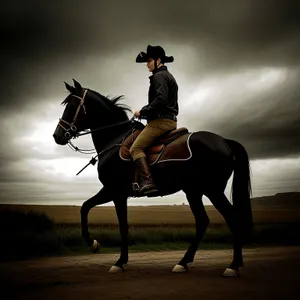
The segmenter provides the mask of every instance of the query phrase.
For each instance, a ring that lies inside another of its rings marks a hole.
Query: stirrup
[[[135,192],[139,192],[140,188],[139,184],[137,182],[133,182],[132,185],[133,189]]]

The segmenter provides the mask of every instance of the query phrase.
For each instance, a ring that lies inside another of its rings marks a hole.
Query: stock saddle
[[[181,127],[170,132],[162,136],[146,151],[146,155],[148,162],[150,166],[163,162],[168,161],[184,161],[189,159],[192,155],[189,145],[189,138],[191,134],[186,127]],[[141,133],[142,129],[135,129],[124,141],[121,146],[119,151],[119,155],[122,160],[128,161],[132,161],[132,159],[129,150],[131,146],[139,134]],[[136,169],[132,185],[133,186],[133,190],[136,196],[139,195],[139,187],[140,177],[137,169]],[[147,197],[155,197],[157,194],[152,194]]]
[[[147,150],[146,149],[146,154],[149,165],[154,165],[154,164],[170,160],[188,160],[191,156],[191,152],[188,143],[188,138],[190,135],[187,128],[181,127],[170,132],[162,136]],[[130,155],[129,150],[131,146],[135,140],[142,130],[141,129],[137,129],[125,139],[120,148],[119,153],[120,158],[127,161],[131,161],[132,159]]]

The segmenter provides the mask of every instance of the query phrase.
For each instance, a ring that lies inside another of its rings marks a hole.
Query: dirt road
[[[0,275],[1,279],[1,292],[1,299],[37,299],[41,300],[56,299],[70,299],[74,300],[101,299],[109,300],[114,299],[173,299],[196,299],[200,300],[234,299],[238,300],[243,299],[260,300],[273,299],[300,299],[300,247],[275,247],[271,248],[244,249],[245,267],[241,269],[241,277],[227,278],[222,277],[223,271],[231,261],[232,254],[231,250],[199,250],[193,264],[187,273],[176,274],[171,272],[173,267],[183,255],[182,251],[135,253],[130,254],[130,261],[124,273],[118,274],[111,274],[107,271],[118,256],[112,254],[95,254],[80,256],[49,258],[18,262],[11,262],[1,263]]]

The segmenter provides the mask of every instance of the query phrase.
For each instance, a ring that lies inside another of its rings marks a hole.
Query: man
[[[174,60],[173,56],[166,56],[164,49],[160,46],[154,46],[148,45],[147,52],[140,52],[136,58],[136,63],[146,63],[147,67],[152,74],[149,78],[150,80],[150,85],[148,95],[148,104],[146,105],[140,110],[135,111],[134,115],[138,118],[142,118],[147,120],[147,124],[143,130],[139,135],[133,144],[130,149],[130,153],[139,171],[142,181],[139,192],[146,194],[157,192],[157,189],[151,175],[149,166],[147,162],[145,151],[157,138],[177,128],[178,102],[178,86],[176,80],[164,64],[173,62]]]

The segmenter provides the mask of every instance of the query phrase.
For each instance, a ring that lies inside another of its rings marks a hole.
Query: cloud
[[[3,96],[1,103],[10,106],[18,104],[22,105],[24,97],[37,92],[54,93],[58,90],[58,81],[84,74],[92,84],[101,82],[108,72],[102,66],[107,62],[112,63],[120,57],[127,61],[122,68],[118,66],[112,66],[114,74],[128,71],[135,67],[134,59],[138,52],[145,49],[148,43],[164,45],[169,53],[175,56],[175,64],[180,65],[180,72],[187,73],[189,79],[202,78],[211,73],[215,74],[252,67],[266,67],[299,66],[298,51],[300,44],[299,28],[300,28],[299,4],[291,1],[276,2],[269,0],[261,2],[255,1],[235,0],[228,3],[208,0],[191,3],[168,1],[156,1],[152,2],[153,12],[148,9],[148,1],[143,0],[127,2],[114,0],[110,1],[77,1],[71,5],[67,0],[58,3],[34,1],[26,1],[26,5],[21,3],[6,3],[6,12],[0,20],[2,28],[5,62],[1,72],[6,75],[1,88]],[[190,56],[179,55],[185,47],[189,49]],[[93,62],[86,67],[86,62],[91,60],[94,56]]]
[[[251,162],[252,176],[252,182],[254,193],[254,197],[265,195],[269,195],[274,194],[281,192],[300,191],[300,176],[299,169],[300,157],[296,158],[274,159],[254,160]]]
[[[300,81],[300,71],[291,71],[285,68],[261,68],[222,77],[215,77],[202,82],[191,94],[187,100],[183,101],[183,114],[190,117],[184,120],[191,130],[209,130],[231,139],[235,139],[243,143],[253,159],[260,158],[294,156],[299,156],[300,150],[300,143],[298,138],[300,131],[300,106],[298,88]]]
[[[25,2],[17,1],[6,2],[0,13],[2,44],[1,52],[2,62],[0,87],[1,91],[0,108],[0,132],[2,141],[0,149],[0,177],[2,181],[26,184],[30,181],[37,182],[31,188],[42,191],[47,182],[51,182],[51,192],[54,196],[55,182],[68,181],[68,174],[54,175],[62,159],[68,162],[88,162],[90,156],[82,156],[66,147],[55,145],[52,135],[64,108],[59,104],[67,95],[63,81],[71,82],[73,77],[85,86],[106,95],[125,95],[125,103],[130,105],[133,110],[141,108],[147,100],[148,74],[144,65],[134,63],[136,55],[150,44],[161,44],[166,50],[167,54],[175,56],[175,62],[168,66],[178,82],[180,107],[179,126],[186,126],[191,130],[208,130],[242,142],[248,151],[252,160],[291,157],[299,157],[300,111],[299,91],[300,81],[299,51],[300,45],[300,4],[293,1],[259,1],[233,0],[228,3],[210,0],[189,2],[168,0],[164,1],[153,0],[150,8],[147,0],[133,0],[129,3],[121,0],[45,2],[30,0]],[[82,148],[92,148],[90,137],[77,139],[75,144]],[[289,170],[282,167],[283,177]],[[276,170],[276,161],[270,165]]]

